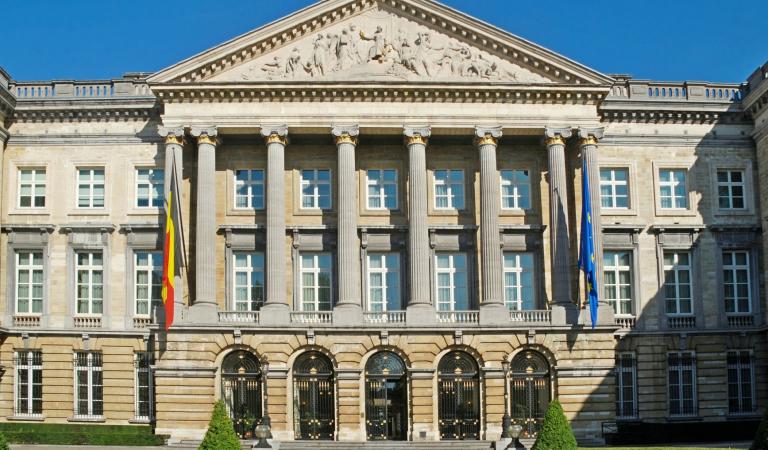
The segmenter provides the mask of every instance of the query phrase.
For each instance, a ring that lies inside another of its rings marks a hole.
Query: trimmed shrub
[[[198,450],[241,450],[241,445],[239,439],[234,430],[233,424],[227,412],[223,401],[220,400],[215,403],[211,419],[205,436]]]
[[[0,431],[9,442],[14,444],[77,445],[111,446],[115,445],[128,446],[163,446],[168,436],[154,434],[151,426],[121,425],[104,425],[71,423],[65,424],[19,423],[1,422]]]
[[[766,409],[755,435],[754,440],[749,450],[768,450],[768,409]]]
[[[9,446],[3,433],[1,431],[0,433],[0,450],[9,450]]]
[[[562,407],[556,398],[550,403],[544,418],[541,430],[536,441],[531,450],[577,450],[577,443],[569,424],[564,414]]]

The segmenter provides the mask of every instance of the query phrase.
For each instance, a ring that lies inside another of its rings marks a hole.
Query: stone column
[[[568,220],[568,200],[567,187],[568,179],[566,170],[565,147],[566,140],[572,135],[571,128],[547,128],[545,133],[548,156],[549,186],[550,220],[549,228],[550,240],[552,299],[552,324],[575,324],[578,319],[578,311],[574,304],[571,288],[570,246]]]
[[[501,240],[499,230],[500,190],[500,181],[497,169],[496,153],[498,145],[498,140],[502,135],[501,127],[476,127],[476,143],[479,152],[480,168],[480,208],[481,212],[480,225],[481,269],[481,287],[480,324],[501,324],[508,323],[508,314],[504,307],[503,296]]]
[[[335,324],[350,325],[358,325],[362,323],[362,312],[361,287],[359,261],[359,247],[357,227],[358,211],[355,152],[359,130],[357,125],[336,125],[332,129],[338,151],[338,168],[337,172],[338,188],[338,240],[337,244],[338,296],[338,301],[334,310],[333,319]]]
[[[197,144],[198,161],[197,167],[195,241],[195,297],[190,312],[190,320],[194,322],[216,322],[217,303],[216,298],[216,196],[215,165],[215,153],[218,142],[217,137],[217,129],[213,127],[193,127],[190,134],[196,138]]]
[[[595,248],[595,259],[598,299],[598,325],[614,325],[614,314],[612,306],[605,299],[603,277],[603,249],[599,168],[598,161],[598,140],[603,137],[603,128],[585,128],[579,127],[578,133],[581,156],[586,167],[589,184],[589,190],[592,212],[593,234],[593,240]],[[585,324],[590,322],[586,319]]]
[[[266,234],[266,301],[261,310],[260,323],[271,325],[289,324],[290,320],[289,306],[287,301],[286,288],[286,262],[285,206],[286,202],[285,185],[285,173],[284,154],[287,143],[288,127],[284,125],[262,125],[260,134],[265,138],[267,147]]]
[[[407,323],[415,325],[428,325],[436,322],[436,313],[431,303],[430,286],[430,250],[428,225],[426,157],[426,147],[432,131],[427,125],[418,127],[405,127],[404,132],[406,145],[408,149],[409,159],[408,191],[409,217],[408,256],[409,281],[410,289],[407,308]]]
[[[164,195],[167,196],[171,185],[171,178],[174,166],[175,167],[178,186],[179,205],[183,193],[181,184],[183,177],[183,159],[184,127],[170,128],[161,126],[157,129],[160,136],[164,138],[165,148],[164,181]],[[182,280],[182,274],[180,273],[175,276],[174,320],[176,322],[183,320],[184,296],[184,284]],[[164,227],[161,232],[164,237]],[[183,255],[186,261],[187,254]]]

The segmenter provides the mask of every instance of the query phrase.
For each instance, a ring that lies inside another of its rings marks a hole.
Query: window
[[[438,253],[436,256],[436,268],[438,311],[461,311],[469,309],[467,278],[467,258],[466,254],[460,253]]]
[[[368,310],[375,312],[401,310],[400,266],[398,253],[370,253],[367,255],[368,269]]]
[[[75,418],[101,418],[103,415],[103,388],[102,365],[102,357],[101,353],[95,352],[75,352]]]
[[[615,360],[616,400],[616,413],[617,419],[627,419],[636,418],[638,414],[637,407],[637,386],[636,361],[634,353],[617,353]]]
[[[366,179],[367,181],[367,205],[368,209],[379,210],[395,210],[398,206],[398,195],[397,170],[391,169],[373,169],[367,171]]]
[[[682,169],[660,169],[659,174],[660,203],[661,209],[688,209],[688,198],[686,182],[686,170]]]
[[[751,282],[749,258],[749,252],[745,251],[724,251],[722,255],[723,261],[723,283],[726,314],[747,314],[751,313]]]
[[[20,169],[18,183],[18,206],[21,208],[41,208],[45,207],[46,195],[46,169]]]
[[[500,172],[501,182],[501,200],[503,209],[521,209],[525,210],[530,209],[531,205],[530,184],[529,170],[521,170],[503,170]]]
[[[78,208],[103,208],[105,205],[105,173],[103,168],[81,169],[77,170],[77,202]]]
[[[236,170],[234,182],[235,196],[235,209],[265,209],[265,194],[264,190],[265,182],[264,170]]]
[[[506,306],[510,310],[531,310],[535,309],[535,300],[533,266],[533,255],[530,253],[512,252],[505,252],[503,256],[504,258],[504,298]]]
[[[161,303],[163,259],[163,254],[160,252],[137,251],[134,256],[135,286],[135,315],[140,316],[147,316],[150,314],[152,305]]]
[[[16,314],[41,314],[43,302],[43,282],[44,278],[43,253],[39,251],[20,251],[16,253]]]
[[[728,351],[727,356],[728,401],[730,414],[747,414],[756,412],[755,395],[755,389],[753,363],[753,357],[750,351],[746,350],[739,351]]]
[[[234,309],[237,311],[258,311],[263,304],[265,295],[264,254],[260,252],[249,252],[239,251],[233,253],[233,263]]]
[[[697,413],[695,355],[691,352],[676,352],[668,354],[668,391],[669,413],[673,416],[695,416]]]
[[[85,315],[92,314],[98,315],[103,313],[103,254],[100,252],[76,252],[76,277],[77,287],[76,292],[77,314],[83,314]]]
[[[14,415],[18,416],[33,417],[42,417],[42,384],[43,379],[42,364],[42,351],[18,351],[14,353],[15,377],[14,402]]]
[[[331,208],[331,177],[330,170],[325,169],[321,170],[313,169],[315,170],[301,170],[301,208],[308,209],[319,209],[323,210]]]
[[[435,209],[464,209],[465,204],[464,185],[464,174],[463,170],[434,170],[434,183]]]
[[[746,209],[745,196],[745,179],[744,172],[740,170],[717,170],[718,205],[720,209],[726,209],[741,210]]]
[[[164,196],[164,169],[159,169],[142,168],[136,170],[136,207],[141,208],[158,208],[163,206]]]
[[[301,301],[300,305],[301,311],[329,311],[331,307],[332,283],[332,271],[331,267],[332,261],[332,257],[330,253],[302,253],[300,257],[301,261]]]
[[[604,281],[605,299],[612,304],[616,315],[629,315],[633,314],[632,301],[632,255],[630,251],[604,251],[603,259]]]
[[[611,209],[629,209],[628,171],[626,168],[600,168],[600,189],[601,207]]]
[[[134,356],[135,372],[135,418],[138,420],[144,420],[148,421],[152,419],[154,406],[154,385],[151,367],[154,363],[154,356],[152,352],[137,352]]]
[[[666,303],[666,311],[668,315],[689,315],[693,313],[690,255],[688,252],[673,251],[675,252],[665,252],[663,258],[664,264],[663,268],[664,272],[664,288]]]

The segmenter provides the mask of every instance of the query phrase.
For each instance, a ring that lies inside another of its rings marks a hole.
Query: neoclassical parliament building
[[[768,64],[740,83],[652,81],[602,73],[431,0],[325,0],[155,73],[132,73],[110,80],[19,81],[0,69],[1,214],[0,275],[0,422],[151,424],[173,442],[202,439],[215,401],[223,399],[241,437],[266,421],[276,441],[498,440],[508,422],[522,425],[525,437],[535,437],[549,401],[559,399],[580,443],[598,443],[623,430],[732,427],[755,422],[768,405],[766,321],[766,226],[761,206],[768,203]],[[161,296],[165,208],[172,172],[179,183],[185,268],[177,279],[173,324],[167,332]],[[600,298],[594,325],[585,301],[585,281],[577,265],[584,184],[591,200]]]

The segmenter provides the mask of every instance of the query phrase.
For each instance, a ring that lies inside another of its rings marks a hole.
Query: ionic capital
[[[158,126],[158,134],[164,138],[164,143],[167,145],[171,144],[184,145],[184,127],[172,127]]]
[[[283,146],[287,145],[288,127],[287,125],[262,125],[261,128],[260,133],[265,139],[267,144],[275,143],[279,143],[283,145]]]
[[[494,127],[486,127],[476,126],[475,131],[475,143],[477,146],[488,145],[498,146],[498,141],[503,135],[502,129],[500,126]]]
[[[548,147],[552,145],[565,145],[565,140],[572,136],[572,132],[571,128],[567,127],[545,127],[545,142]]]
[[[219,143],[217,130],[216,126],[211,126],[207,127],[193,127],[190,129],[190,133],[193,137],[197,138],[197,145],[205,144],[209,144],[215,147]]]
[[[359,134],[359,125],[334,125],[332,128],[332,134],[334,137],[337,146],[344,143],[349,143],[353,145],[357,145],[357,137]]]
[[[597,145],[598,141],[603,138],[604,134],[604,128],[601,127],[597,128],[592,128],[578,127],[578,133],[579,141],[581,146],[590,145]]]
[[[428,126],[405,126],[403,132],[405,139],[406,145],[408,146],[416,144],[420,144],[426,146],[431,135],[431,128]]]

